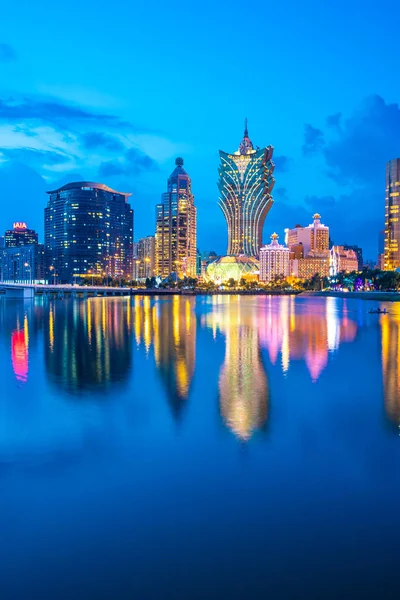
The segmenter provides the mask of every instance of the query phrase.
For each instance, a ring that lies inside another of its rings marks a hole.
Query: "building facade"
[[[364,264],[362,248],[357,245],[346,245],[346,244],[342,247],[346,250],[353,250],[357,256],[358,268],[357,270],[360,271],[363,269]]]
[[[175,162],[175,168],[168,180],[167,192],[162,195],[161,201],[156,207],[155,263],[155,274],[163,279],[174,273],[180,278],[185,276],[196,277],[197,267],[197,218],[192,191],[192,181],[183,167],[183,158],[177,158]]]
[[[137,256],[135,259],[135,279],[144,279],[153,277],[155,270],[155,236],[147,236],[138,240],[137,247]]]
[[[74,277],[92,275],[131,279],[133,274],[133,211],[128,201],[130,194],[118,192],[102,184],[91,182],[77,182],[68,184],[56,190],[48,192],[49,198],[45,213],[45,243],[46,269],[49,277],[56,277],[57,282],[71,282]]]
[[[393,270],[400,267],[400,198],[400,158],[396,158],[388,162],[386,166],[386,191],[385,214],[385,230],[384,253],[384,270]]]
[[[291,270],[291,274],[295,277],[302,279],[309,279],[315,275],[318,275],[322,277],[327,277],[330,273],[330,267],[329,252],[328,257],[324,257],[320,258],[316,257],[309,257],[302,259],[296,259],[292,261]]]
[[[259,280],[265,282],[274,280],[278,278],[287,278],[290,274],[290,252],[289,248],[278,243],[278,235],[275,233],[271,235],[271,243],[262,247],[260,250],[260,271]]]
[[[320,253],[329,252],[329,228],[321,223],[321,217],[317,212],[313,216],[313,223],[305,227],[297,225],[292,229],[288,229],[285,231],[286,235],[286,242],[290,250],[295,246],[302,245],[304,250],[304,257],[308,256],[311,253],[315,255]]]
[[[40,282],[44,282],[45,276],[44,245],[38,243],[34,244],[11,246],[0,249],[0,281],[7,282],[29,283]]]
[[[347,272],[358,271],[358,258],[356,252],[352,249],[347,249],[343,246],[333,246],[330,251],[330,275],[335,276],[341,272]]]
[[[15,247],[24,246],[32,244],[38,244],[38,234],[33,230],[28,228],[25,222],[14,222],[12,230],[6,230],[4,238],[4,243],[5,247]]]
[[[248,136],[247,121],[246,122],[244,136],[238,150],[231,154],[220,151],[220,161],[218,186],[219,190],[219,205],[225,217],[228,229],[228,244],[227,255],[246,255],[252,257],[258,257],[260,248],[262,244],[262,232],[265,219],[273,203],[271,194],[275,181],[273,177],[274,165],[272,160],[273,150],[272,145],[262,149],[254,149],[253,145]]]

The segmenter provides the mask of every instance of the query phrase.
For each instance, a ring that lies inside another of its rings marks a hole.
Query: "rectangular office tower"
[[[162,201],[156,207],[156,224],[155,275],[164,279],[173,274],[180,278],[185,276],[196,277],[197,243],[196,209],[191,188],[191,180],[183,167],[183,158],[177,158],[175,162],[176,166],[168,180],[168,191],[162,195]]]
[[[102,184],[91,182],[78,182],[68,184],[56,190],[49,192],[49,198],[45,213],[45,245],[47,277],[58,283],[68,283],[73,281],[75,277],[92,275],[131,279],[133,275],[132,253],[133,245],[133,212],[127,198],[132,194],[118,192]]]
[[[386,166],[386,191],[385,214],[385,231],[384,254],[384,270],[393,270],[400,267],[400,224],[399,220],[400,200],[400,158],[396,158],[388,162]]]

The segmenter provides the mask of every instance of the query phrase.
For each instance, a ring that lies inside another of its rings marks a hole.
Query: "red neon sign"
[[[16,229],[27,229],[27,226],[25,222],[16,222],[13,224],[13,228]]]

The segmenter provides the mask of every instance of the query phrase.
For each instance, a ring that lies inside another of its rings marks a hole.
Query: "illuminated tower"
[[[261,149],[255,149],[248,135],[246,118],[244,136],[238,150],[231,155],[220,150],[219,180],[218,185],[220,195],[219,204],[224,214],[228,228],[228,255],[244,255],[257,257],[262,243],[262,232],[265,219],[272,205],[273,201],[271,194],[275,181],[273,177],[274,165],[272,161],[273,146]]]
[[[191,188],[191,180],[183,167],[183,158],[177,158],[175,162],[176,167],[169,178],[167,192],[162,195],[162,199],[156,208],[156,238],[155,275],[165,278],[173,273],[177,273],[178,277],[188,276],[196,278],[197,240],[196,209],[194,205],[194,198]]]
[[[393,270],[400,267],[400,223],[399,219],[400,201],[400,158],[388,162],[386,166],[386,199],[385,222],[384,266],[384,270]]]

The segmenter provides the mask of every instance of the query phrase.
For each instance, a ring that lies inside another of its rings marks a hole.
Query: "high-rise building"
[[[137,247],[137,252],[136,265],[137,279],[144,279],[153,277],[154,273],[155,265],[155,236],[147,236],[138,240]]]
[[[301,244],[303,245],[305,257],[312,253],[315,255],[322,252],[329,252],[329,228],[321,223],[321,217],[317,212],[313,216],[313,223],[304,228],[300,225],[296,225],[293,229],[286,230],[287,244],[290,250],[294,246]]]
[[[175,162],[175,168],[168,180],[167,192],[162,195],[161,201],[156,207],[156,226],[155,275],[166,278],[174,272],[179,277],[187,276],[196,277],[197,246],[197,234],[196,211],[191,180],[183,166],[184,162],[182,158],[177,158]]]
[[[132,256],[133,246],[133,212],[127,198],[132,194],[118,192],[102,184],[91,182],[77,182],[68,184],[56,190],[48,192],[49,198],[45,213],[45,247],[47,272],[50,277],[56,277],[57,282],[71,282],[75,276],[95,274],[131,279],[133,274]]]
[[[272,281],[279,277],[287,278],[290,274],[290,252],[289,248],[278,243],[278,235],[275,233],[271,235],[271,243],[262,247],[260,250],[260,281]]]
[[[262,244],[262,232],[265,219],[273,203],[271,194],[275,181],[273,177],[274,165],[272,160],[273,150],[272,145],[262,149],[254,148],[249,138],[246,119],[244,136],[238,150],[231,154],[220,151],[220,160],[218,188],[220,193],[219,204],[227,223],[228,229],[228,255],[245,255],[258,258],[260,248]]]
[[[5,247],[14,247],[23,246],[31,244],[38,244],[38,234],[33,230],[27,228],[26,222],[15,222],[12,230],[7,230],[5,233]]]
[[[358,270],[358,258],[356,252],[352,249],[347,249],[343,246],[333,246],[330,251],[330,275],[334,276],[341,272],[350,272]]]
[[[384,270],[393,270],[400,267],[400,198],[400,157],[389,161],[386,166],[386,192],[385,215],[385,233],[384,256]]]
[[[308,279],[314,275],[329,276],[330,254],[329,247],[330,243],[329,232],[329,228],[321,223],[321,217],[317,212],[313,216],[313,223],[305,227],[297,225],[292,229],[285,230],[286,236],[286,241],[293,258],[291,271],[294,276],[304,279]]]

